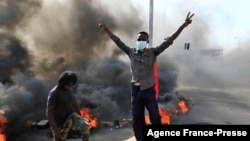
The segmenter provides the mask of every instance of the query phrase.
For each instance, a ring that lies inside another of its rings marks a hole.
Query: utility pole
[[[149,7],[150,7],[149,14],[149,47],[152,48],[153,46],[153,0],[150,0]],[[157,60],[155,60],[154,65],[154,75],[155,83],[154,87],[156,92],[155,96],[157,100],[159,96],[159,87],[158,72],[158,64]]]
[[[150,0],[150,4],[149,15],[149,47],[152,47],[153,43],[153,0]]]

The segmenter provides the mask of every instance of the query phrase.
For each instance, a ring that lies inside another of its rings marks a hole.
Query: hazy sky
[[[19,137],[26,131],[22,128],[25,121],[36,121],[45,118],[46,108],[46,102],[49,90],[56,84],[58,76],[65,70],[73,70],[78,74],[79,80],[77,92],[80,107],[88,107],[104,120],[122,118],[130,112],[130,72],[128,58],[98,26],[98,18],[102,18],[106,25],[130,47],[135,47],[136,34],[140,30],[148,31],[149,11],[149,0],[32,0],[0,0],[0,110],[5,110],[5,116],[9,119],[5,130],[8,140],[31,140],[40,141],[45,139],[30,138],[30,136]],[[184,30],[171,47],[159,56],[159,80],[161,95],[167,94],[174,89],[175,84],[180,82],[201,87],[226,89],[230,87],[250,87],[250,63],[248,34],[250,29],[250,21],[247,10],[250,2],[243,0],[233,1],[227,0],[154,0],[154,23],[153,46],[162,42],[164,38],[176,30],[183,22],[188,11],[195,13],[192,24]],[[199,53],[199,49],[208,48],[221,48],[228,50],[241,46],[241,50],[233,51],[219,61],[208,56]],[[184,50],[184,42],[191,42],[191,50]]]
[[[240,47],[241,44],[249,39],[250,24],[250,20],[247,14],[250,13],[250,9],[249,7],[250,1],[246,0],[193,0],[185,1],[187,0],[154,0],[154,28],[156,28],[159,26],[167,25],[168,22],[176,22],[176,28],[181,24],[185,17],[188,11],[196,14],[193,18],[193,25],[191,26],[196,26],[196,22],[200,21],[201,18],[208,26],[203,28],[208,28],[207,32],[207,39],[220,45],[226,52],[236,47]],[[149,0],[131,0],[135,6],[142,11],[146,18],[148,18],[149,6]],[[154,29],[154,37],[156,33],[159,34],[156,29]],[[144,20],[148,22],[148,19]]]

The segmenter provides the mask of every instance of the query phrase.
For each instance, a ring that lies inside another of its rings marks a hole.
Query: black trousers
[[[139,141],[143,141],[143,125],[145,125],[145,108],[147,108],[149,115],[149,117],[151,124],[161,124],[161,119],[158,108],[158,104],[155,96],[156,92],[154,86],[150,88],[144,90],[140,90],[140,86],[136,86],[132,85],[131,98],[132,109],[133,123],[133,128],[136,140]]]

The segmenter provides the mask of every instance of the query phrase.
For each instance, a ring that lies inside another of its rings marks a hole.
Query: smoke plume
[[[133,45],[137,32],[143,29],[141,19],[132,20],[130,16],[140,12],[129,2],[122,2],[125,9],[110,10],[113,6],[110,2],[100,3],[95,0],[89,1],[83,0],[79,1],[73,0],[69,1],[63,0],[48,1],[42,0],[37,0],[33,1],[27,0],[8,0],[0,2],[0,66],[1,72],[0,77],[1,81],[0,90],[0,109],[5,111],[4,115],[8,121],[5,132],[8,141],[23,140],[44,140],[31,136],[27,136],[23,134],[29,130],[24,128],[25,121],[38,121],[45,118],[46,102],[49,90],[57,83],[58,76],[65,70],[71,70],[76,72],[79,78],[76,93],[80,106],[90,108],[91,112],[98,117],[98,120],[112,120],[126,117],[130,117],[130,77],[129,64],[126,57],[98,26],[98,19],[101,18],[111,30],[124,40],[129,45]],[[171,91],[175,85],[176,75],[171,73],[176,69],[162,70],[163,77],[170,77],[169,81],[161,80],[163,87],[162,92]]]
[[[98,19],[102,18],[106,25],[128,45],[133,47],[137,32],[145,29],[146,26],[145,19],[140,10],[128,1],[103,1],[93,0],[89,1],[85,0],[56,0],[52,1],[42,0],[6,0],[0,2],[0,109],[5,111],[4,115],[8,121],[5,131],[8,141],[23,140],[27,141],[32,140],[44,140],[31,136],[22,136],[26,131],[22,125],[28,120],[37,121],[46,118],[45,113],[47,96],[49,91],[57,82],[58,77],[64,70],[71,70],[76,72],[79,78],[78,84],[76,88],[76,95],[80,106],[90,108],[91,112],[98,117],[99,120],[113,120],[131,116],[130,111],[130,75],[129,64],[127,56],[116,47],[116,46],[98,26]],[[200,53],[205,49],[220,49],[224,47],[206,38],[211,31],[211,27],[206,20],[198,14],[207,16],[203,13],[199,13],[194,16],[193,23],[184,31],[167,51],[160,55],[158,59],[159,67],[160,101],[166,105],[166,98],[178,85],[177,81],[202,87],[208,87],[227,88],[233,86],[249,86],[248,73],[249,68],[245,60],[250,60],[246,52],[248,52],[247,43],[242,42],[240,51],[236,49],[227,54],[223,54],[223,58],[218,60]],[[169,34],[177,29],[182,23],[181,19],[173,17],[166,17],[169,22],[161,26],[160,20],[158,20],[155,32],[158,33],[154,40],[159,43]],[[184,50],[184,43],[190,42],[190,50]],[[184,20],[187,9],[182,10],[178,9],[182,14]],[[195,8],[190,5],[186,4],[188,8]],[[161,19],[162,15],[159,16],[154,19]],[[163,27],[168,27],[163,33]],[[137,16],[141,18],[134,18]]]

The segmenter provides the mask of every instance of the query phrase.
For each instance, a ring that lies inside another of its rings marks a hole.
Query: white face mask
[[[139,51],[143,51],[144,49],[144,47],[145,49],[147,45],[147,41],[136,41],[136,50]]]

